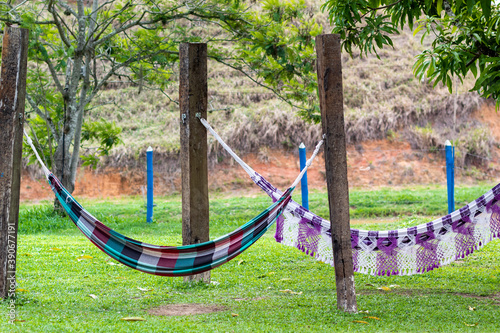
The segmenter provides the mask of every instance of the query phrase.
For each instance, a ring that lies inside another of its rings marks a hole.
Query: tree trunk
[[[79,150],[81,142],[81,131],[83,123],[84,112],[87,100],[87,94],[89,86],[89,75],[90,69],[89,65],[94,55],[94,51],[89,46],[86,42],[86,33],[87,29],[85,20],[79,20],[78,36],[77,45],[72,62],[71,72],[66,77],[66,90],[64,95],[65,105],[65,111],[63,128],[54,157],[55,163],[54,171],[56,176],[69,193],[73,193],[75,188],[76,174],[79,158]],[[89,37],[91,40],[95,29],[96,11],[89,27]],[[77,0],[78,14],[84,17],[83,4],[83,0]],[[54,210],[61,212],[62,208],[57,199],[54,201]],[[93,6],[94,10],[98,8],[98,0],[94,0]],[[83,76],[83,84],[81,87],[82,77],[82,70],[85,66],[85,72]],[[80,94],[77,93],[80,87]]]
[[[63,186],[67,189],[69,193],[73,193],[75,186],[76,174],[79,157],[79,149],[81,142],[81,129],[83,121],[83,114],[85,106],[80,104],[85,103],[85,99],[80,99],[79,101],[73,100],[73,107],[68,107],[66,111],[67,115],[65,119],[65,126],[63,127],[63,131],[60,135],[60,139],[54,155],[54,160],[55,164],[53,172],[61,182]],[[62,208],[59,204],[57,198],[54,203],[54,209],[59,212]]]

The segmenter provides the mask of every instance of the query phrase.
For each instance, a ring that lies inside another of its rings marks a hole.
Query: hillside
[[[442,150],[447,139],[456,142],[457,160],[457,177],[467,182],[498,178],[498,165],[500,118],[487,101],[468,91],[472,86],[472,80],[465,81],[452,96],[441,84],[434,88],[427,82],[419,82],[412,74],[413,57],[421,50],[420,37],[407,32],[394,38],[395,50],[388,49],[379,53],[380,58],[343,55],[344,100],[348,146],[350,186],[370,186],[444,183]],[[88,196],[112,196],[122,194],[141,194],[145,173],[145,152],[148,146],[153,146],[155,153],[156,194],[180,191],[180,166],[178,160],[179,138],[179,113],[176,101],[178,97],[175,72],[166,96],[156,91],[141,89],[119,81],[112,82],[94,102],[89,113],[91,118],[112,120],[123,129],[122,137],[123,143],[94,171],[82,168],[78,176],[75,195]],[[265,176],[272,176],[277,185],[286,187],[298,172],[297,147],[303,141],[310,152],[321,135],[320,126],[303,121],[290,106],[276,98],[272,93],[254,84],[239,73],[209,60],[209,121],[234,150]],[[251,184],[217,143],[209,135],[211,189],[216,191],[235,190]],[[40,177],[36,166],[29,166],[23,178],[23,198],[37,198],[51,194],[32,182]],[[324,186],[323,161],[319,158],[309,176],[312,188]],[[97,178],[90,180],[90,173]]]

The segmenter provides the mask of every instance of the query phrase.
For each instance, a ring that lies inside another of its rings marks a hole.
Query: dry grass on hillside
[[[427,82],[419,82],[412,74],[413,57],[423,49],[419,36],[414,37],[409,31],[394,38],[395,48],[381,51],[379,60],[374,56],[364,57],[343,55],[344,98],[347,140],[349,144],[375,139],[408,140],[414,148],[440,149],[447,139],[454,140],[461,151],[486,156],[490,154],[490,147],[494,142],[487,128],[471,118],[472,112],[484,101],[475,94],[467,92],[473,85],[472,79],[457,88],[458,94],[450,95],[447,89],[440,84],[434,88]],[[258,153],[265,159],[267,149],[272,148],[295,150],[302,141],[311,149],[321,136],[320,126],[308,123],[298,117],[288,105],[278,100],[274,95],[246,79],[240,73],[227,69],[223,65],[209,61],[209,110],[216,110],[209,114],[208,120],[234,150],[239,154]],[[116,121],[123,129],[123,145],[115,149],[112,156],[106,161],[107,165],[135,167],[138,159],[150,144],[156,150],[158,159],[172,165],[171,170],[178,169],[177,159],[179,146],[179,113],[177,104],[158,92],[143,90],[139,95],[137,87],[105,90],[95,101],[91,117],[95,119],[101,117]],[[227,155],[213,138],[209,137],[209,148],[212,164],[222,161]],[[177,83],[173,81],[168,93],[174,101],[178,99]],[[459,165],[467,162],[467,153],[458,158]]]

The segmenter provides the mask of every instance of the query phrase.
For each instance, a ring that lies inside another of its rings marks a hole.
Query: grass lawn
[[[500,241],[494,241],[465,259],[425,274],[405,277],[377,277],[355,274],[359,314],[347,314],[336,310],[335,276],[333,268],[317,261],[293,248],[275,243],[272,229],[257,243],[237,258],[212,271],[212,284],[185,284],[181,278],[158,277],[135,271],[117,263],[98,250],[75,228],[70,220],[51,213],[50,203],[36,205],[26,204],[21,207],[18,247],[18,289],[16,301],[17,321],[13,326],[7,323],[7,299],[1,306],[0,332],[192,332],[328,332],[332,331],[407,332],[455,332],[459,331],[492,332],[500,330]],[[445,188],[423,187],[410,190],[351,191],[352,227],[383,229],[402,227],[427,221],[445,213],[446,207]],[[156,198],[155,222],[149,225],[145,221],[145,211],[141,198],[125,198],[106,201],[83,200],[83,205],[106,224],[122,233],[154,244],[181,245],[181,219],[180,196]],[[262,194],[257,197],[211,197],[211,236],[216,237],[232,230],[254,216],[271,202]],[[187,304],[219,305],[224,311],[190,316],[157,316],[149,314],[148,310],[167,304]],[[492,186],[485,185],[458,190],[457,197],[460,206],[476,198]],[[311,210],[327,217],[326,194],[317,192],[310,194]],[[124,317],[141,317],[145,321],[123,321]],[[378,218],[368,225],[366,218]],[[293,198],[300,201],[300,195]]]

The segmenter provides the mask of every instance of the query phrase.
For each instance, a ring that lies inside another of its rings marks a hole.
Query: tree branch
[[[42,60],[47,64],[48,67],[55,84],[57,88],[62,95],[64,95],[65,92],[59,80],[58,75],[51,61],[50,62],[50,58],[46,58]]]
[[[93,45],[94,47],[99,45],[105,42],[118,34],[131,28],[138,25],[144,17],[146,13],[144,12],[143,12],[140,17],[136,20],[128,24],[124,25],[105,36],[101,39],[96,40]],[[100,37],[101,33],[100,35],[99,33],[97,37]],[[158,18],[157,22],[161,20],[159,19]],[[105,30],[100,30],[103,31]]]
[[[53,5],[53,0],[49,2],[48,10],[52,15],[55,24],[61,38],[61,39],[66,46],[69,47],[71,46],[71,43],[66,35],[66,34],[60,20],[58,19],[60,18]],[[65,23],[64,24],[68,30],[69,32],[70,30]]]
[[[118,70],[131,64],[132,63],[146,59],[163,53],[172,54],[178,55],[178,52],[162,50],[149,54],[139,56],[131,57],[126,61],[112,67],[109,71],[94,88],[91,94],[87,99],[88,102],[90,102],[94,96],[98,93],[104,84],[108,81],[111,76],[116,75]],[[145,50],[146,53],[149,50]]]
[[[78,17],[77,13],[66,3],[61,0],[57,0],[58,5],[66,10],[64,11],[67,12],[73,15],[75,18]],[[53,1],[55,0],[51,0]]]
[[[83,85],[80,92],[79,106],[78,111],[75,135],[74,140],[73,150],[70,162],[70,174],[71,178],[70,180],[72,184],[75,182],[76,173],[76,169],[78,165],[81,140],[81,133],[83,124],[84,112],[87,102],[87,92],[90,86],[90,67],[91,61],[94,57],[94,52],[92,48],[86,48],[86,52],[84,68],[85,68],[83,81]],[[93,10],[89,27],[89,32],[86,45],[90,39],[91,41],[94,35],[97,15],[98,0],[93,0]]]
[[[54,125],[52,118],[46,113],[42,112],[42,111],[38,106],[29,93],[26,94],[26,100],[27,98],[28,102],[34,111],[46,122],[47,126],[49,126],[52,133],[57,142],[58,138],[57,131]]]
[[[95,9],[93,8],[92,12],[90,14],[91,18],[95,13],[98,13],[102,8],[108,4],[111,4],[115,2],[114,0],[109,0],[107,1],[106,1],[100,5]]]
[[[129,4],[128,2],[121,10],[114,15],[109,18],[108,19],[106,23],[106,21],[101,24],[96,24],[96,30],[100,28],[100,26],[104,25],[104,26],[99,33],[95,36],[94,40],[96,41],[99,40],[100,36],[104,33],[109,26],[110,25],[113,23],[114,19],[124,12],[127,8],[131,6],[130,2]]]
[[[469,61],[466,65],[466,69],[468,67],[476,61],[480,56],[480,54],[476,55],[470,60]]]
[[[84,9],[83,0],[76,0],[78,13],[78,16],[77,16],[79,20],[85,15]]]
[[[208,59],[209,58],[213,59],[225,65],[238,71],[244,75],[253,82],[262,87],[267,89],[271,91],[281,100],[291,106],[302,110],[306,110],[306,108],[299,106],[294,104],[283,96],[277,91],[275,89],[260,82],[255,79],[241,68],[235,66],[227,62],[226,62],[219,57],[216,57],[208,55]]]

